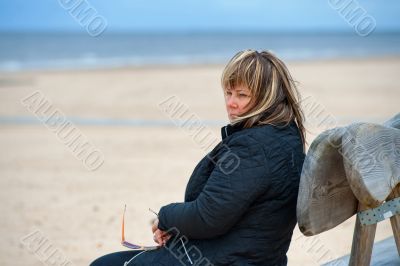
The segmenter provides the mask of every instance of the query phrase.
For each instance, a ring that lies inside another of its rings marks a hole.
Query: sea
[[[340,33],[330,32],[281,33],[277,32],[156,32],[149,33],[139,32],[105,32],[96,38],[84,33],[58,32],[0,32],[0,71],[15,71],[37,69],[73,69],[114,68],[132,66],[162,65],[203,64],[224,64],[238,51],[245,49],[270,50],[284,60],[305,60],[347,58],[359,58],[379,56],[400,56],[400,32],[378,33],[373,33],[365,37],[360,36],[353,32]]]

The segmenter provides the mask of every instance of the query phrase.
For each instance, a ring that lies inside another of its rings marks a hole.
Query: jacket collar
[[[243,129],[244,127],[243,123],[239,123],[232,125],[233,124],[229,124],[221,128],[221,133],[222,139],[224,139],[229,136],[236,132],[237,132]]]
[[[244,130],[244,123],[242,122],[235,124],[234,125],[230,124],[221,128],[221,132],[222,140],[236,132],[241,131],[243,128]],[[296,122],[292,121],[288,124],[289,127],[293,127],[297,128]],[[285,128],[285,124],[283,122],[282,125],[276,127],[279,128]]]

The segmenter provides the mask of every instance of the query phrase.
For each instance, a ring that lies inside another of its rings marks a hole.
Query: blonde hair
[[[269,51],[264,51],[258,52],[254,50],[245,50],[236,54],[227,64],[222,74],[221,82],[224,89],[232,89],[238,86],[246,86],[250,91],[252,96],[249,104],[251,107],[248,111],[235,119],[232,123],[243,123],[245,128],[266,124],[277,125],[287,125],[294,120],[297,125],[304,145],[305,145],[305,139],[304,116],[300,106],[300,95],[292,78],[285,64],[278,58]]]

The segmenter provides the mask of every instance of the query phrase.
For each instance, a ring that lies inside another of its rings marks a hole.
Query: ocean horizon
[[[400,33],[374,33],[366,37],[362,37],[352,32],[341,33],[335,32],[331,33],[305,32],[300,33],[256,32],[192,32],[148,33],[138,32],[134,33],[110,32],[97,37],[92,37],[87,34],[67,32],[63,33],[39,32],[35,33],[11,32],[1,32],[0,37],[0,71],[14,71],[38,69],[78,69],[109,68],[154,65],[216,64],[225,64],[237,51],[245,49],[270,50],[285,60],[303,60],[349,58],[362,58],[374,56],[400,56]]]

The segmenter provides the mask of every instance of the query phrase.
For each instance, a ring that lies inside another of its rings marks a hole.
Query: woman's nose
[[[234,96],[233,98],[232,96],[228,98],[227,103],[228,107],[235,108],[237,107],[237,104],[235,98],[234,100]]]

